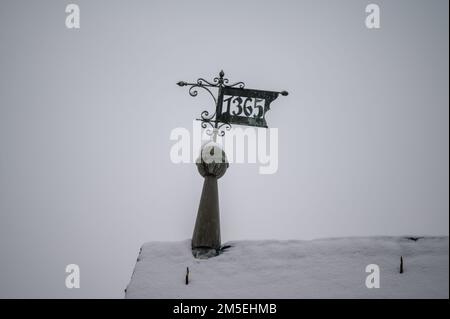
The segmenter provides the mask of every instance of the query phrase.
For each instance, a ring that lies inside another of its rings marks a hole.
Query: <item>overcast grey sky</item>
[[[212,79],[223,68],[230,81],[244,81],[249,88],[289,91],[290,95],[275,101],[267,118],[269,125],[279,129],[279,169],[275,175],[260,175],[256,164],[232,164],[219,183],[223,242],[242,239],[305,239],[339,236],[406,235],[449,235],[449,99],[448,0],[363,1],[359,0],[335,1],[95,1],[73,0],[81,8],[81,29],[72,31],[65,27],[67,1],[34,1],[0,0],[0,297],[121,297],[131,275],[140,246],[147,241],[169,241],[191,238],[203,181],[193,164],[173,164],[170,160],[170,131],[177,126],[191,129],[193,119],[209,106],[207,97],[190,98],[186,89],[174,85],[178,80]],[[365,6],[372,2],[381,5],[381,29],[371,31],[365,27]],[[66,264],[75,263],[81,266],[81,289],[65,289]]]

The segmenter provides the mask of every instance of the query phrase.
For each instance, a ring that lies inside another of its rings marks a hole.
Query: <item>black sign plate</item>
[[[278,97],[279,92],[257,90],[232,87],[223,87],[218,98],[217,111],[217,120],[224,123],[261,127],[268,128],[265,116],[268,110],[270,110],[270,103]]]

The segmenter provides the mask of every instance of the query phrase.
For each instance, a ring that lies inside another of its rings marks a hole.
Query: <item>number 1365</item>
[[[264,105],[260,102],[264,102],[264,99],[253,98],[249,97],[244,98],[237,96],[230,96],[226,98],[224,97],[223,101],[226,106],[226,112],[223,112],[235,116],[242,116],[258,118],[262,118],[264,115]]]

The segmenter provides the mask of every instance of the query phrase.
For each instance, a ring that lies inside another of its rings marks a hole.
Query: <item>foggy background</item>
[[[448,1],[232,1],[0,1],[0,297],[121,297],[130,278],[140,246],[146,241],[173,241],[191,238],[203,181],[193,164],[173,164],[170,160],[170,131],[178,126],[192,130],[192,121],[204,110],[213,110],[207,95],[191,98],[186,89],[174,85],[179,81],[193,81],[200,77],[210,80],[223,68],[229,81],[244,81],[248,88],[289,91],[289,97],[278,97],[267,116],[268,125],[279,129],[279,169],[275,175],[259,175],[257,164],[233,164],[219,182],[222,241],[249,239],[308,239],[339,236],[410,235],[449,235],[449,186]],[[381,6],[381,30],[368,30],[365,25],[365,6],[371,2]],[[71,2],[81,6],[81,30],[65,28],[65,8]],[[65,288],[65,265],[77,263],[81,270],[81,289]]]

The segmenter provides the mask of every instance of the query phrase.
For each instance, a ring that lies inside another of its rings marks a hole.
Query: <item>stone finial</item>
[[[224,151],[219,144],[211,141],[203,145],[201,150],[200,155],[196,162],[197,167],[200,175],[204,177],[209,176],[213,176],[218,179],[224,175],[229,165],[226,155]]]

